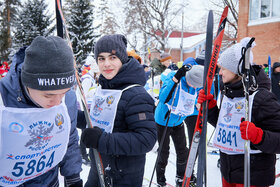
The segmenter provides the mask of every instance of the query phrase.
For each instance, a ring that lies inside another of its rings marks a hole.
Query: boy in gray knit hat
[[[13,59],[11,69],[6,77],[0,81],[1,104],[1,143],[0,152],[4,155],[12,155],[12,160],[5,157],[0,158],[1,171],[0,172],[0,186],[7,186],[7,184],[29,186],[59,186],[58,171],[64,176],[68,187],[82,187],[83,183],[79,174],[81,171],[81,158],[78,143],[78,136],[76,128],[77,116],[76,98],[75,94],[71,89],[75,81],[75,73],[72,50],[62,38],[54,36],[45,37],[39,36],[34,39],[29,47],[20,49],[15,55]]]

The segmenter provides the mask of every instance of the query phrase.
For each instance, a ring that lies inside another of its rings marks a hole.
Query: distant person
[[[199,54],[195,59],[195,61],[198,63],[196,64],[203,65],[204,67],[205,57],[205,50],[202,50]]]
[[[147,81],[150,77],[151,73],[151,72],[149,68],[150,67],[144,64],[143,66],[145,73],[145,77]]]
[[[273,65],[271,79],[272,92],[276,95],[278,101],[280,102],[280,62],[275,62]]]
[[[98,85],[99,69],[97,64],[95,60],[92,56],[88,56],[86,59],[86,64],[88,64],[90,68],[90,70],[85,74],[80,79],[83,90],[88,107],[89,109],[91,106],[92,99],[93,97],[95,92]],[[78,90],[76,90],[76,94],[78,95],[78,99],[79,103],[78,108],[79,108],[77,122],[77,127],[80,128],[80,124],[84,124],[85,121],[83,120],[84,116],[83,108],[80,106],[82,106],[82,102],[79,96]],[[90,161],[86,146],[84,144],[80,139],[80,149],[81,151],[83,164],[88,165],[90,165]],[[82,127],[81,130],[85,130],[85,127]]]
[[[168,68],[174,71],[179,69],[176,63],[172,62],[171,63]]]
[[[135,50],[130,50],[132,51],[127,51],[128,56],[132,56],[134,58],[141,64],[142,64],[142,59],[139,54],[137,54]]]
[[[152,76],[156,76],[159,75],[165,71],[167,67],[168,68],[171,65],[172,61],[171,62],[172,56],[168,53],[161,53],[160,55],[160,59],[156,58],[153,59],[151,64],[150,65],[150,66],[152,69],[154,75]]]

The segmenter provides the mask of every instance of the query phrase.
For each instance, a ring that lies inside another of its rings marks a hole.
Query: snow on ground
[[[207,154],[207,186],[210,187],[221,187],[221,176],[219,168],[217,166],[217,162],[219,158],[219,155],[211,154]],[[176,166],[176,155],[173,143],[171,140],[170,149],[170,154],[165,176],[166,176],[167,182],[171,186],[175,186]],[[151,177],[155,162],[157,157],[157,153],[156,151],[158,147],[156,144],[152,151],[148,152],[146,156],[145,174],[144,175],[143,186],[149,186],[149,181],[148,181]],[[87,166],[83,165],[82,167],[83,171],[81,173],[81,178],[83,179],[84,183],[84,185],[87,180],[88,175],[90,168]],[[208,139],[209,139],[214,129],[211,125],[208,125],[207,133]],[[280,173],[280,161],[278,160],[276,164],[276,174]],[[280,185],[280,177],[278,178],[277,178],[275,183],[272,187],[279,187]],[[216,149],[208,146],[207,148],[207,152],[211,152],[212,150],[216,150]],[[64,186],[62,177],[60,177],[60,187]],[[153,181],[155,184],[156,180],[156,174],[154,174]],[[195,172],[197,166],[195,164]],[[157,185],[153,184],[152,186],[154,187]],[[187,131],[186,130],[186,135],[188,135]],[[276,155],[279,157],[280,159],[280,155]]]

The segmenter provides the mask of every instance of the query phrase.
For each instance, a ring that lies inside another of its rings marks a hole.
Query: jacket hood
[[[103,89],[122,89],[132,84],[139,84],[143,86],[146,84],[146,81],[144,69],[142,65],[135,59],[131,57],[129,57],[129,59],[127,63],[123,64],[120,70],[116,76],[112,79],[111,80],[107,80],[102,74],[100,75],[99,82]]]
[[[273,65],[272,71],[274,72],[275,68],[280,67],[280,62],[275,62]]]
[[[2,80],[6,82],[10,82],[9,83],[4,85],[7,87],[11,87],[7,89],[16,90],[18,91],[21,90],[20,82],[20,78],[22,65],[24,61],[25,55],[25,49],[28,47],[23,47],[15,54],[12,60],[11,66],[9,71],[8,73]]]
[[[27,92],[26,94],[25,91],[21,83],[21,71],[25,56],[25,51],[27,47],[23,47],[14,55],[10,69],[7,75],[1,80],[2,82],[1,86],[3,86],[2,89],[4,89],[8,91],[8,93],[9,97],[14,98],[15,98],[15,100],[19,102],[23,102],[30,105],[35,106],[37,105],[29,99]]]

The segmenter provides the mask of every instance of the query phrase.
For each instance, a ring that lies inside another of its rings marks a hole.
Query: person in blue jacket
[[[164,174],[166,166],[168,162],[169,151],[170,135],[173,140],[176,152],[177,157],[176,166],[177,171],[176,176],[176,185],[181,187],[182,183],[189,151],[186,145],[186,139],[183,122],[186,117],[193,114],[196,102],[197,95],[198,91],[202,86],[203,75],[203,71],[204,67],[200,65],[195,65],[188,71],[188,65],[184,65],[176,72],[171,72],[166,76],[162,75],[161,78],[163,82],[163,85],[160,91],[159,98],[159,102],[155,111],[155,120],[157,124],[158,136],[158,142],[161,143],[165,129],[167,128],[165,137],[164,138],[161,151],[159,154],[159,158],[158,163],[156,167],[157,178],[157,182],[159,186],[166,186],[166,179]]]
[[[1,143],[0,150],[0,186],[41,187],[55,187],[59,186],[58,173],[65,177],[67,186],[72,187],[82,187],[83,183],[80,178],[81,166],[82,162],[79,150],[78,141],[79,137],[76,129],[77,107],[75,94],[71,89],[75,81],[75,74],[73,53],[66,41],[59,37],[53,36],[45,37],[39,36],[34,39],[29,47],[21,48],[15,55],[13,59],[11,69],[5,78],[1,79],[0,84],[1,125],[0,134]]]
[[[198,113],[199,113],[196,107],[194,107],[194,112],[190,115],[186,117],[184,121],[187,127],[188,131],[189,148],[191,145],[191,144],[193,136],[194,131],[197,118]],[[189,64],[193,66],[198,64],[194,58],[192,57],[190,57],[186,59],[183,63],[183,65],[185,65]],[[198,90],[199,91],[201,88]]]
[[[127,39],[122,35],[117,34],[113,35],[105,35],[97,41],[94,52],[101,74],[99,80],[101,87],[98,88],[93,99],[90,111],[90,117],[94,128],[86,128],[83,132],[81,138],[84,143],[87,147],[97,149],[101,156],[105,170],[105,181],[115,187],[133,186],[138,187],[142,186],[144,171],[146,153],[152,149],[156,141],[156,126],[154,120],[154,101],[144,88],[146,82],[144,70],[141,64],[134,58],[127,55]],[[100,187],[95,160],[92,159],[90,172],[85,187]],[[92,150],[90,152],[91,159],[93,157]]]

